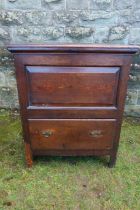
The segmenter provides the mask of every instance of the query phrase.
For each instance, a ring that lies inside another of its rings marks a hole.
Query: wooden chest
[[[32,158],[37,155],[86,156],[96,155],[101,156],[105,155],[109,157],[109,166],[112,167],[115,163],[119,140],[123,112],[127,87],[127,83],[132,55],[137,52],[138,48],[133,46],[113,46],[79,45],[12,45],[7,48],[14,54],[15,61],[17,82],[18,89],[24,138],[26,158],[28,166],[32,166]]]

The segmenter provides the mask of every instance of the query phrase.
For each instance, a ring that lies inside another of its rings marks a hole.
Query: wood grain
[[[26,67],[27,71],[28,82],[30,99],[30,105],[48,106],[95,106],[116,105],[116,96],[118,84],[119,72],[119,68],[117,67],[86,67],[51,67],[29,66]],[[99,92],[99,94],[96,93]]]
[[[31,167],[33,162],[33,156],[38,155],[62,155],[66,156],[106,155],[110,155],[109,168],[115,165],[119,143],[122,120],[126,94],[128,77],[133,54],[139,51],[139,46],[97,45],[60,44],[50,45],[29,45],[9,45],[7,49],[14,54],[16,70],[17,83],[19,98],[25,148],[26,161],[28,166]]]
[[[85,150],[89,149],[93,150],[96,149],[98,150],[103,149],[112,149],[113,142],[116,124],[116,120],[112,119],[113,120],[104,120],[106,119],[100,120],[99,119],[93,120],[88,120],[90,119],[85,120],[79,119],[80,120],[64,119],[58,120],[54,119],[48,120],[32,120],[34,119],[30,120],[29,121],[30,136],[32,148],[34,150],[40,149],[38,150],[47,150],[51,149],[61,150],[65,149],[72,150],[80,150],[84,149]],[[48,135],[44,135],[47,134],[48,131]]]

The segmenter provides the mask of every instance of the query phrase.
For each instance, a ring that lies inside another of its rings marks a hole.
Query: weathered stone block
[[[138,70],[134,70],[130,72],[129,78],[129,82],[131,82],[140,83],[140,69]],[[140,68],[140,67],[139,66],[139,68]]]
[[[2,87],[1,89],[0,87],[0,97],[1,95],[0,100],[0,107],[5,108],[13,108],[18,107],[18,98],[17,89],[13,88],[6,87]]]
[[[125,115],[130,116],[136,117],[140,117],[140,105],[126,105],[125,108]]]
[[[140,105],[140,89],[138,92],[138,99],[137,104]]]
[[[49,10],[60,10],[60,9],[64,10],[66,6],[65,4],[65,0],[42,0],[42,6],[47,8]]]
[[[59,27],[60,28],[54,27],[47,27],[49,28],[44,28],[42,32],[42,39],[45,40],[58,40],[64,36],[64,29]]]
[[[137,104],[138,96],[138,90],[129,89],[127,92],[126,103],[127,104],[132,105],[136,105]]]
[[[133,23],[138,22],[140,22],[140,9],[136,9],[138,10],[134,10],[133,14],[131,14],[132,16]]]
[[[65,26],[74,25],[78,25],[79,23],[79,11],[68,11],[62,10],[64,11],[55,11],[53,15],[54,22],[56,25],[59,24]]]
[[[98,11],[93,11],[85,10],[87,11],[82,11],[80,14],[81,19],[87,21],[94,21],[98,19],[108,19],[112,17],[112,13],[104,11],[101,11],[101,10],[97,12]]]
[[[27,42],[40,43],[49,40],[57,40],[62,37],[64,36],[63,28],[54,27],[50,27],[44,28],[46,27],[41,27],[37,26],[39,27],[17,27],[14,29],[14,33],[13,35],[15,39],[15,42],[23,42],[21,41]]]
[[[86,37],[88,37],[92,35],[94,30],[91,28],[77,27],[69,27],[67,28],[66,28],[65,32],[67,36],[71,37],[72,38],[80,39]]]
[[[69,27],[65,29],[66,41],[68,42],[72,42],[87,43],[92,43],[93,41],[93,36],[94,30],[93,28],[77,27]]]
[[[109,39],[109,41],[118,40],[120,40],[124,38],[126,37],[124,36],[126,36],[128,32],[128,28],[125,26],[114,26],[116,27],[112,27],[110,30]]]
[[[24,23],[23,18],[24,20],[24,13],[20,11],[10,11],[2,10],[0,13],[0,23],[3,25],[11,25],[9,26],[13,25],[17,25],[22,24]]]
[[[18,100],[17,95],[18,97],[16,85],[15,72],[12,68],[12,67],[7,68],[7,67],[3,66],[5,67],[0,67],[0,107],[10,108],[14,108],[18,106]]]
[[[2,72],[0,72],[0,87],[6,86],[6,81],[5,74]]]
[[[119,23],[122,24],[129,24],[127,25],[133,24],[133,26],[138,26],[136,25],[140,26],[140,9],[134,9],[136,10],[132,9],[134,10],[130,9],[126,9],[124,10],[120,10],[119,13]]]
[[[9,28],[7,27],[0,27],[0,45],[2,46],[7,43],[8,43],[11,38],[10,35]]]
[[[132,0],[131,1],[127,0],[114,0],[114,7],[119,10],[124,9],[131,9],[133,7],[134,1]]]
[[[133,62],[134,62],[131,66],[131,68],[129,76],[128,87],[129,89],[133,89],[140,90],[140,64],[138,63],[137,62],[137,61],[140,62],[140,60],[136,60],[139,58],[139,55],[133,57]]]
[[[16,28],[12,28],[14,29],[13,32],[14,41],[18,43],[19,42],[37,42],[41,40],[41,33],[40,28],[36,27],[14,27]]]
[[[140,52],[138,53],[137,54],[133,56],[133,65],[134,69],[140,69]]]
[[[2,54],[0,54],[0,67],[3,67],[4,68],[5,66],[6,70],[8,66],[8,68],[14,66],[13,57],[11,55],[4,53]]]
[[[39,0],[33,1],[35,0],[21,0],[23,1],[19,0],[5,0],[5,5],[6,9],[37,9],[41,8],[41,1]]]
[[[7,70],[9,71],[2,70],[4,71],[0,71],[0,87],[3,87],[16,88],[16,82],[15,75],[15,71],[14,71],[11,69]]]
[[[96,28],[93,38],[93,42],[96,43],[104,43],[108,42],[109,34],[109,27],[104,27],[102,28]]]
[[[13,66],[13,55],[12,57],[11,53],[9,53],[7,49],[2,47],[0,49],[0,71],[3,71],[4,69],[4,71],[9,69],[10,67],[10,70]]]
[[[90,0],[90,9],[99,10],[111,10],[112,6],[112,0]]]
[[[32,10],[20,11],[14,10],[10,11],[2,10],[0,14],[0,23],[5,26],[22,25],[32,25],[30,26],[37,25],[48,25],[46,26],[50,25],[52,26],[53,21],[52,17],[52,13],[46,11]]]
[[[9,32],[7,27],[2,27],[4,28],[0,28],[0,38],[1,40],[5,40],[9,39]]]
[[[0,9],[4,9],[5,5],[5,4],[4,0],[0,0]]]
[[[140,44],[140,28],[132,28],[130,29],[129,42],[131,44]]]
[[[82,11],[80,14],[80,25],[91,26],[91,25],[99,27],[110,26],[112,26],[118,24],[118,13],[116,12],[109,12],[103,11],[99,10],[101,11],[96,12],[98,11]]]
[[[128,9],[122,9],[124,10],[119,10],[119,14],[118,19],[120,24],[128,24],[132,23],[133,20],[132,15],[132,10]]]
[[[26,11],[24,14],[24,19],[23,17],[24,24],[34,26],[32,25],[42,26],[40,25],[45,26],[51,26],[53,25],[53,21],[52,14],[51,12],[43,11],[35,11],[31,10],[33,11]]]
[[[89,9],[89,0],[75,0],[77,1],[73,0],[67,0],[66,3],[66,8],[72,10],[80,10],[83,9],[81,10],[85,9]]]
[[[15,72],[10,70],[5,72],[6,82],[6,86],[10,88],[15,88],[16,90],[16,85]]]
[[[140,90],[140,82],[136,82],[128,81],[128,88],[131,89],[135,89]]]
[[[139,0],[135,0],[134,5],[133,5],[135,9],[140,8],[140,1]]]

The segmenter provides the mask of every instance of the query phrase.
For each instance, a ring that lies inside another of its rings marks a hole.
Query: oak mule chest
[[[17,83],[24,138],[26,159],[28,167],[32,166],[34,156],[42,155],[57,156],[90,156],[94,155],[101,156],[109,156],[109,166],[111,167],[115,164],[118,146],[124,106],[127,87],[127,83],[132,55],[138,51],[138,47],[134,46],[83,45],[14,45],[8,46],[8,50],[14,54],[16,70]]]

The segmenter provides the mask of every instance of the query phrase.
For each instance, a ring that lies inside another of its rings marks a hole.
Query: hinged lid
[[[12,44],[8,46],[7,46],[9,51],[13,53],[17,53],[40,52],[78,52],[83,53],[81,52],[96,53],[111,53],[132,54],[136,53],[140,50],[140,46],[128,45],[103,45],[85,44]]]

